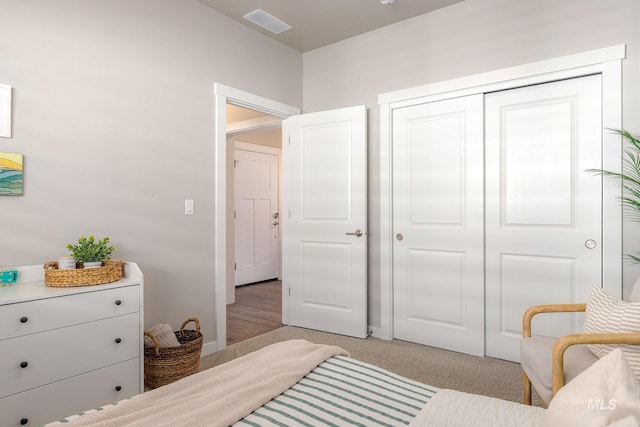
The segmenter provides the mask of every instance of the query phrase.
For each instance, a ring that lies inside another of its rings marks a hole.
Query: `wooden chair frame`
[[[564,353],[571,346],[581,344],[625,344],[640,345],[640,332],[636,333],[603,333],[587,334],[583,333],[567,335],[558,339],[554,346],[552,353],[552,398],[564,385]],[[575,303],[573,304],[561,304],[539,305],[531,307],[524,312],[523,319],[523,337],[527,338],[531,337],[531,323],[534,316],[543,313],[582,312],[586,310],[586,303]],[[523,403],[531,406],[531,382],[523,370]]]

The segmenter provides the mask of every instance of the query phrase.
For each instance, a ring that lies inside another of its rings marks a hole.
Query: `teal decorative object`
[[[16,282],[18,278],[18,271],[14,269],[11,269],[7,270],[0,270],[0,284],[4,285],[7,284],[11,284]]]

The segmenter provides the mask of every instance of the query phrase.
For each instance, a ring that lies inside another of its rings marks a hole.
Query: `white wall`
[[[292,105],[302,105],[302,55],[219,14],[194,0],[0,0],[0,82],[14,86],[13,139],[0,138],[0,151],[24,153],[24,197],[0,198],[0,266],[41,264],[67,254],[65,245],[84,235],[109,236],[119,249],[116,257],[137,262],[145,275],[145,322],[147,327],[159,322],[178,327],[183,320],[194,315],[201,320],[206,343],[215,340],[214,314],[213,229],[214,206],[213,109],[212,83],[218,82]],[[195,199],[195,216],[183,216],[184,202],[186,198]]]
[[[369,219],[370,243],[369,325],[380,326],[380,281],[378,272],[379,258],[379,197],[379,114],[377,99],[379,94],[402,89],[618,44],[627,43],[627,58],[623,62],[623,127],[640,134],[640,33],[637,22],[640,11],[640,3],[636,0],[537,0],[467,0],[443,9],[304,54],[303,89],[303,111],[309,112],[348,106],[366,104],[369,109],[369,137],[370,215]],[[640,250],[638,226],[626,223],[624,251]],[[624,265],[625,296],[629,293],[633,282],[640,273],[638,266]]]

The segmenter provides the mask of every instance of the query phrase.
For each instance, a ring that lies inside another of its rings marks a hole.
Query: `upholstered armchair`
[[[523,403],[531,405],[531,389],[532,385],[547,405],[559,389],[589,367],[602,356],[621,344],[624,351],[637,376],[640,368],[640,279],[634,286],[629,302],[617,300],[599,288],[594,287],[588,303],[543,305],[531,307],[523,314],[523,336],[520,347],[520,360],[523,371]],[[586,315],[584,333],[573,334],[556,339],[532,336],[531,324],[534,316],[545,313],[576,312],[587,311]]]

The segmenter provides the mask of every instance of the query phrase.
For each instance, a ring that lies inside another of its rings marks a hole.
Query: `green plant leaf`
[[[109,245],[110,240],[108,236],[101,240],[100,239],[96,240],[92,234],[91,236],[78,238],[77,244],[69,244],[66,246],[76,261],[85,262],[106,261],[111,259],[111,254],[116,250],[115,246]]]
[[[621,188],[622,193],[619,199],[623,207],[623,212],[630,221],[640,222],[640,138],[623,129],[613,129],[609,128],[606,130],[624,137],[625,145],[622,160],[622,171],[621,173],[598,169],[589,169],[585,172],[616,179],[616,184]],[[640,252],[635,255],[626,253],[625,257],[633,263],[640,263]]]

